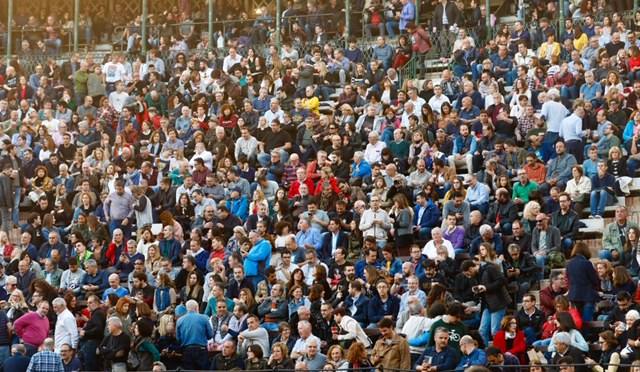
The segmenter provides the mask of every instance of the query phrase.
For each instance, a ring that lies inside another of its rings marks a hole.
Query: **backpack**
[[[564,268],[566,263],[566,259],[564,253],[560,251],[556,250],[553,250],[548,254],[547,259],[547,266],[549,269]]]

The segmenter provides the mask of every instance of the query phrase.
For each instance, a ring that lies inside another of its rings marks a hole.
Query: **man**
[[[228,371],[236,369],[244,370],[244,363],[243,359],[236,354],[236,342],[232,340],[228,340],[223,343],[222,347],[222,351],[215,356],[212,361],[210,366],[210,370],[219,371]]]
[[[422,254],[429,259],[433,260],[437,259],[438,255],[438,247],[444,247],[447,252],[447,256],[452,259],[455,259],[455,254],[454,249],[451,242],[443,238],[443,231],[438,226],[431,231],[432,240],[426,243],[423,249]]]
[[[129,294],[128,289],[120,285],[120,278],[118,274],[114,273],[109,276],[108,281],[109,286],[104,292],[102,297],[103,301],[107,301],[110,294],[116,295],[119,299]]]
[[[49,303],[46,301],[40,301],[37,306],[37,310],[27,313],[16,320],[13,325],[14,332],[24,343],[27,351],[26,355],[30,356],[37,352],[38,349],[42,344],[48,335],[49,331],[49,321],[47,317],[49,309]]]
[[[407,309],[410,297],[414,296],[418,298],[422,306],[426,306],[427,301],[427,297],[424,291],[419,288],[419,281],[417,276],[412,275],[407,278],[407,290],[402,295],[400,301],[400,308],[399,312],[401,313]]]
[[[298,321],[298,331],[299,337],[291,351],[290,357],[293,359],[297,359],[303,356],[307,349],[307,345],[310,343],[315,342],[320,346],[321,342],[319,338],[312,334],[312,327],[309,321],[305,320]]]
[[[466,196],[465,200],[469,203],[471,211],[476,210],[480,211],[484,215],[486,215],[489,207],[489,202],[490,188],[486,184],[479,182],[476,174],[471,174],[469,181],[469,185]]]
[[[449,164],[453,164],[457,167],[464,164],[469,174],[473,172],[473,155],[477,149],[476,137],[470,133],[469,124],[461,124],[459,130],[459,135],[456,136],[454,140],[453,155],[449,156]]]
[[[132,223],[134,212],[133,206],[135,202],[134,198],[129,192],[125,192],[124,182],[121,180],[116,180],[115,185],[115,191],[110,194],[104,204],[104,209],[105,217],[109,225],[109,231],[111,235],[116,228],[121,228],[124,234],[124,238],[128,239],[130,235],[130,227]]]
[[[322,236],[320,230],[312,226],[309,218],[301,218],[298,224],[298,232],[296,235],[296,244],[300,247],[305,249],[312,248],[318,250],[320,250],[322,242]]]
[[[523,330],[528,344],[532,344],[536,340],[540,339],[540,336],[543,324],[546,320],[545,314],[541,310],[536,307],[536,299],[534,295],[529,293],[524,295],[522,299],[522,308],[516,313],[516,317],[519,328]]]
[[[420,192],[416,197],[416,206],[414,207],[413,228],[414,233],[417,233],[420,239],[424,239],[430,237],[432,234],[432,229],[437,226],[437,223],[441,215],[438,207],[424,192]]]
[[[467,231],[470,224],[470,217],[471,213],[469,203],[464,200],[465,198],[463,194],[459,192],[455,191],[452,194],[452,200],[447,201],[444,206],[442,214],[443,218],[441,228],[446,230],[447,226],[446,221],[446,217],[453,214],[456,218],[456,225],[462,225]],[[457,182],[461,182],[459,179]],[[474,213],[480,213],[475,211]]]
[[[346,233],[341,230],[341,224],[339,219],[334,218],[329,221],[328,228],[328,232],[323,234],[319,251],[320,259],[327,264],[335,257],[335,253],[338,248],[343,248],[346,253],[348,245],[348,237]]]
[[[558,228],[549,225],[549,221],[547,215],[543,213],[539,213],[536,217],[536,226],[532,232],[531,245],[531,251],[540,269],[538,276],[538,279],[543,279],[545,265],[550,252],[554,251],[561,252],[561,247],[560,232]]]
[[[627,220],[628,212],[625,206],[620,206],[616,208],[615,215],[615,220],[606,226],[602,238],[602,249],[600,252],[600,257],[605,259],[616,260],[620,257],[630,228],[638,228],[638,226],[635,222]]]
[[[367,325],[367,309],[369,305],[369,299],[363,292],[363,288],[361,282],[356,280],[349,284],[348,295],[345,299],[344,304],[345,309],[349,312],[350,316],[358,322],[363,327]]]
[[[560,209],[551,214],[551,225],[559,229],[562,247],[565,254],[569,253],[572,247],[579,228],[578,224],[580,219],[578,213],[571,208],[571,197],[566,193],[561,193],[559,196],[559,201]]]
[[[434,330],[435,334],[434,338],[435,342],[433,346],[426,348],[422,354],[415,363],[414,368],[419,372],[429,372],[448,371],[453,369],[457,364],[460,357],[458,351],[450,346],[449,345],[449,341],[450,337],[447,328],[439,327]]]
[[[48,338],[44,341],[42,350],[32,356],[27,371],[34,371],[32,372],[40,371],[65,372],[62,360],[59,354],[54,352],[54,339]]]
[[[476,341],[469,335],[464,335],[460,340],[460,349],[462,353],[462,357],[459,363],[455,369],[457,371],[463,371],[472,366],[487,366],[487,360],[485,352],[481,349],[477,347]]]
[[[487,263],[482,268],[480,273],[479,284],[476,288],[475,292],[481,296],[483,305],[483,309],[479,328],[479,332],[485,343],[488,345],[500,328],[500,323],[505,313],[507,306],[511,303],[511,298],[506,287],[507,281],[499,266],[492,263]]]
[[[530,180],[528,175],[524,169],[520,169],[517,174],[518,176],[518,182],[515,183],[513,187],[512,196],[513,202],[519,205],[527,204],[529,200],[531,192],[532,192],[538,189],[538,184]]]
[[[253,288],[255,288],[258,282],[264,279],[264,270],[270,266],[272,246],[270,242],[259,235],[258,231],[251,231],[249,234],[249,239],[252,244],[251,250],[242,254],[244,259],[244,271],[247,278],[253,282]]]
[[[411,369],[411,361],[408,341],[397,334],[392,320],[384,317],[378,324],[381,337],[376,343],[372,351],[371,360],[372,364],[378,368],[393,369]]]
[[[131,339],[129,335],[123,331],[123,325],[120,319],[116,317],[110,317],[107,322],[108,335],[104,339],[95,352],[105,361],[105,366],[111,369],[112,372],[127,372],[127,362],[131,344]]]
[[[590,196],[590,213],[591,218],[601,218],[604,214],[606,206],[613,200],[612,194],[614,193],[614,189],[616,182],[616,177],[608,172],[608,166],[607,162],[603,160],[599,160],[597,163],[597,174],[591,177],[591,184],[592,186]]]
[[[198,313],[199,303],[193,300],[190,300],[186,302],[187,314],[179,318],[176,325],[177,335],[177,339],[180,343],[183,349],[182,366],[186,369],[192,369],[199,370],[206,369],[209,365],[208,355],[206,347],[209,339],[214,338],[213,330],[208,318],[204,315]]]
[[[60,354],[62,359],[63,365],[65,372],[79,372],[82,366],[80,361],[75,355],[74,350],[67,344],[63,344],[60,350]]]
[[[263,355],[268,356],[270,351],[269,344],[269,336],[267,330],[264,328],[260,327],[260,323],[258,317],[252,314],[248,316],[246,321],[247,325],[247,329],[241,332],[238,336],[239,349],[243,355],[245,354],[249,345],[256,344],[260,346],[263,352]]]
[[[106,314],[98,297],[94,295],[88,297],[87,302],[87,306],[90,312],[91,316],[85,325],[80,331],[81,343],[79,354],[83,362],[83,366],[85,370],[97,370],[101,368],[95,350],[101,343],[104,337],[104,330],[106,326]]]
[[[26,372],[30,362],[30,358],[26,356],[26,347],[22,344],[13,344],[11,347],[11,356],[4,360],[3,366],[5,371],[18,372]]]
[[[365,210],[360,220],[359,228],[362,232],[364,237],[371,236],[376,239],[378,247],[381,248],[386,244],[388,231],[392,228],[392,225],[387,212],[380,208],[380,197],[376,195],[371,197],[370,202],[370,209]]]
[[[244,288],[250,289],[253,293],[253,285],[250,279],[245,277],[245,271],[243,266],[238,266],[233,268],[233,276],[230,280],[227,286],[226,297],[230,299],[239,299],[240,290]]]
[[[488,222],[493,225],[494,231],[501,233],[504,235],[512,235],[512,224],[518,216],[518,211],[517,207],[509,197],[508,189],[501,188],[496,191],[496,201],[490,206],[487,218]]]
[[[553,337],[553,342],[555,349],[551,362],[551,364],[559,364],[561,360],[566,358],[571,360],[570,364],[577,363],[576,371],[582,372],[586,372],[588,369],[585,364],[585,360],[583,352],[572,345],[571,340],[571,335],[567,332],[558,332]]]
[[[539,187],[543,195],[548,195],[550,187],[557,186],[561,189],[565,189],[567,181],[571,178],[572,167],[577,164],[576,159],[572,154],[566,153],[566,146],[564,142],[558,141],[555,145],[557,156],[549,161],[547,168],[547,175],[546,182]]]
[[[357,321],[353,318],[347,315],[346,314],[346,309],[341,307],[334,310],[333,314],[335,322],[343,332],[339,334],[332,331],[332,339],[338,341],[355,340],[362,343],[367,348],[371,346],[371,341]]]
[[[560,271],[553,271],[550,275],[550,285],[540,291],[540,297],[541,309],[544,313],[547,318],[552,315],[556,312],[555,305],[555,298],[559,295],[565,295],[567,292],[567,285],[566,276],[564,272]]]
[[[52,301],[53,309],[57,316],[55,324],[54,339],[55,337],[55,349],[57,353],[60,353],[61,346],[65,344],[69,345],[72,349],[76,350],[78,345],[79,334],[75,317],[67,308],[66,301],[62,298],[58,297]]]
[[[510,289],[516,289],[516,302],[519,303],[524,294],[531,288],[537,277],[536,273],[540,270],[536,263],[534,258],[524,250],[524,251],[516,244],[510,244],[507,249],[508,254],[505,255],[505,259],[502,264],[504,273],[506,274],[507,279]]]

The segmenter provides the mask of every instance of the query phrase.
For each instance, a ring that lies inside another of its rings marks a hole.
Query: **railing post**
[[[208,45],[208,49],[211,50],[213,49],[213,45],[217,42],[213,40],[213,36],[214,32],[213,32],[214,10],[214,0],[208,0],[208,39],[209,37]]]
[[[143,56],[146,57],[147,45],[147,29],[148,7],[148,0],[142,0],[142,9],[141,32],[141,51]]]
[[[7,24],[7,39],[6,56],[7,64],[8,66],[11,58],[12,40],[12,32],[13,10],[13,0],[8,0],[8,9],[7,13],[8,17]]]
[[[491,13],[490,0],[486,0],[485,2],[486,14],[486,19],[487,37],[487,41],[491,39],[492,37],[491,15]]]
[[[415,24],[418,25],[420,24],[420,6],[421,0],[415,0]]]
[[[348,46],[348,41],[350,36],[351,26],[351,19],[350,15],[351,9],[351,0],[345,0],[345,48],[349,47]]]
[[[73,35],[73,51],[75,54],[78,50],[79,40],[79,20],[80,4],[80,0],[74,0],[74,14]]]
[[[565,18],[564,11],[564,0],[560,0],[559,3],[559,21],[558,28],[557,32],[558,32],[557,40],[560,41],[562,33],[563,33],[564,29],[564,16]]]
[[[281,0],[276,0],[276,9],[275,20],[276,24],[275,28],[276,36],[276,40],[275,40],[278,51],[280,51],[281,47],[281,18],[282,14],[281,5]]]
[[[633,11],[634,17],[638,9],[638,0],[634,0],[633,3]]]

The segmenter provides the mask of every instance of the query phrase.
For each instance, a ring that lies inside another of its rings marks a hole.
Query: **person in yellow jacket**
[[[559,57],[561,52],[561,47],[559,43],[555,41],[555,34],[551,31],[547,33],[547,41],[541,44],[538,50],[538,56],[543,64],[547,64],[551,61],[552,57]]]

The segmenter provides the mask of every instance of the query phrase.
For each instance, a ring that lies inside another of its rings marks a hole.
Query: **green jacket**
[[[513,187],[512,196],[513,201],[518,198],[524,201],[525,203],[529,201],[529,193],[538,189],[538,185],[533,181],[529,181],[526,185],[522,185],[520,182],[516,182]]]
[[[623,250],[622,243],[620,237],[621,233],[621,229],[618,228],[617,222],[614,221],[606,226],[603,233],[602,242],[603,249],[610,251],[616,249],[620,254]],[[628,219],[626,225],[622,232],[626,238],[629,229],[633,227],[638,229],[638,224],[629,220]]]

